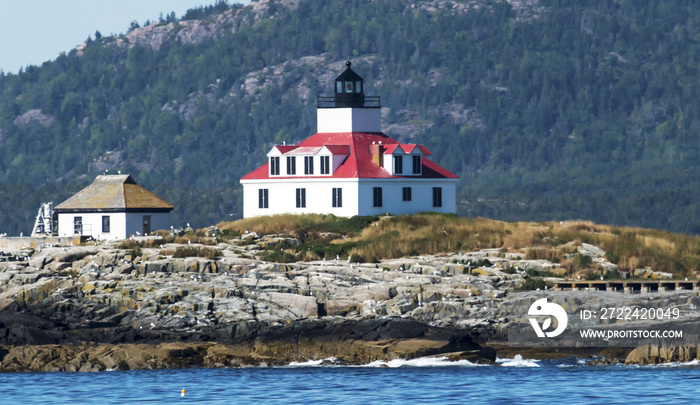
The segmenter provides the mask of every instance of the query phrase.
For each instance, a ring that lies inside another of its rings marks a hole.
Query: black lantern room
[[[335,107],[364,107],[363,79],[351,69],[351,62],[347,60],[346,65],[347,67],[344,72],[335,79]]]
[[[364,96],[364,79],[351,69],[352,62],[346,61],[346,70],[335,79],[334,97],[318,96],[317,105],[318,108],[381,108],[380,96]]]

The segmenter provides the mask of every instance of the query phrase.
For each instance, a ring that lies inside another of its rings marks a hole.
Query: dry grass
[[[307,234],[336,233],[347,235],[359,234],[366,226],[378,219],[378,217],[363,217],[339,218],[333,215],[311,214],[300,215],[286,214],[249,218],[232,222],[223,222],[216,225],[226,234],[233,236],[239,236],[247,232],[256,232],[260,234],[285,234],[299,237],[303,240]]]
[[[253,218],[232,222],[220,223],[217,227],[231,234],[241,234],[247,231],[263,234],[281,233],[298,236],[315,242],[313,249],[307,244],[301,247],[299,258],[313,259],[323,257],[326,248],[335,257],[336,252],[361,256],[368,259],[377,259],[495,248],[505,251],[524,252],[528,259],[545,259],[559,263],[571,273],[581,270],[592,270],[594,266],[575,260],[567,260],[568,256],[577,252],[582,243],[588,243],[606,250],[608,260],[619,265],[621,271],[632,271],[637,268],[649,266],[658,271],[666,271],[681,276],[693,275],[700,270],[700,237],[676,234],[654,230],[598,225],[588,221],[574,221],[537,223],[519,222],[510,223],[481,218],[461,218],[456,216],[425,213],[380,218],[372,217],[337,218],[331,215],[281,215]],[[317,236],[322,232],[335,232],[345,236],[332,241]]]
[[[232,222],[222,222],[216,226],[223,231],[231,231],[235,234],[239,235],[247,232],[256,232],[260,234],[277,234],[282,233],[295,235],[299,230],[304,228],[311,224],[318,224],[329,221],[336,217],[312,214],[305,215],[281,214],[272,216],[254,217]]]

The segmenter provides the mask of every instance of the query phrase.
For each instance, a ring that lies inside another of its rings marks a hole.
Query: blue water
[[[538,367],[508,367],[503,364],[491,366],[453,365],[446,364],[439,366],[364,367],[307,366],[272,368],[160,370],[154,371],[117,371],[94,373],[14,373],[0,374],[0,404],[66,404],[85,403],[108,404],[157,403],[254,403],[258,404],[319,403],[387,404],[396,403],[424,404],[441,403],[546,403],[550,404],[609,403],[615,404],[644,403],[697,403],[700,392],[700,366],[696,363],[667,366],[584,366],[572,358],[558,361],[523,362],[515,365],[533,365]],[[179,394],[182,388],[187,390],[184,398]]]

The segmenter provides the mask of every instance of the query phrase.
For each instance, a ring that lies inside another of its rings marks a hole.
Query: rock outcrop
[[[32,249],[0,254],[0,371],[96,371],[110,369],[131,369],[276,365],[331,358],[339,364],[360,364],[374,361],[437,355],[477,362],[495,361],[495,347],[507,354],[530,353],[540,357],[573,355],[592,356],[603,352],[581,346],[554,349],[506,347],[509,324],[526,315],[530,304],[542,296],[543,291],[515,292],[527,276],[524,269],[555,273],[557,266],[545,260],[524,260],[520,254],[501,255],[498,250],[404,258],[372,263],[352,263],[342,259],[282,264],[255,259],[261,251],[299,244],[298,240],[282,235],[259,235],[251,233],[231,241],[212,246],[165,244],[155,248],[120,249],[109,245]],[[599,291],[546,292],[570,314],[610,307],[673,307],[690,316],[683,321],[692,324],[700,300],[695,290],[636,295]],[[618,350],[613,362],[626,357],[628,363],[643,364],[667,361],[687,361],[698,358],[697,347],[658,349]],[[195,257],[174,258],[174,253],[183,247],[213,258]],[[570,315],[569,324],[578,328],[591,327],[590,321]],[[603,322],[605,327],[625,327],[614,319]],[[588,245],[582,254],[601,255],[594,247]],[[213,236],[204,239],[216,244]]]
[[[403,259],[374,264],[350,263],[342,260],[286,264],[276,264],[243,257],[255,252],[256,244],[233,245],[221,244],[215,247],[221,256],[216,259],[193,257],[175,259],[170,255],[180,246],[169,244],[157,249],[144,248],[136,258],[133,251],[106,246],[54,247],[15,253],[0,264],[0,370],[88,370],[207,366],[265,365],[330,358],[349,364],[449,353],[476,361],[494,361],[496,352],[482,348],[498,310],[493,305],[522,281],[521,276],[506,274],[494,267],[483,275],[470,274],[469,266],[454,263],[452,256]],[[160,350],[173,342],[179,344],[186,355]],[[293,243],[282,238],[260,238],[259,244]]]
[[[698,350],[698,344],[694,345],[668,346],[647,345],[638,347],[629,353],[625,360],[625,364],[631,364],[642,365],[675,362],[684,363],[696,360],[700,360],[700,350]]]

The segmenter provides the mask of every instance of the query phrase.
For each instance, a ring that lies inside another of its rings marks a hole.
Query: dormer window
[[[394,158],[394,174],[399,174],[403,173],[403,156],[399,155],[395,155]]]
[[[421,173],[422,161],[421,156],[413,156],[412,159],[412,170],[413,174],[420,175]]]
[[[313,156],[307,156],[305,157],[304,158],[304,174],[307,175],[313,175],[314,173]]]
[[[279,175],[280,173],[280,158],[278,157],[270,157],[270,175]]]
[[[320,156],[320,171],[322,175],[326,175],[330,174],[330,156]]]
[[[293,156],[288,156],[287,159],[287,174],[290,175],[295,175],[296,173],[296,158]]]

